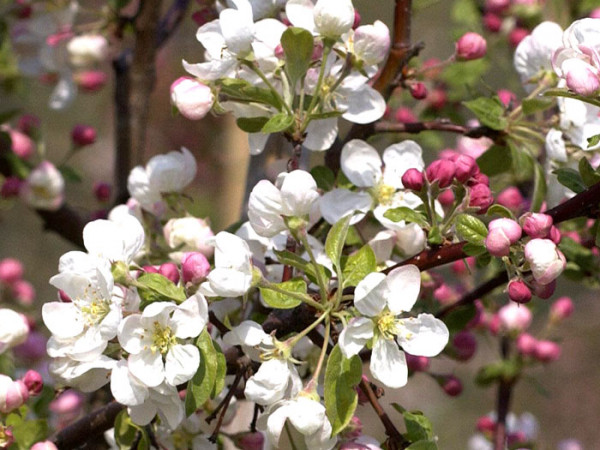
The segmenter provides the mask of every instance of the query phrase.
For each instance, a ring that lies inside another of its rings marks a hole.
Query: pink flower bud
[[[520,221],[526,234],[534,239],[538,238],[542,239],[547,237],[553,224],[553,220],[551,216],[541,213],[531,213],[529,212],[520,217]]]
[[[185,284],[190,283],[197,284],[204,280],[210,271],[210,265],[206,257],[201,253],[195,252],[184,253],[182,260],[182,277]]]
[[[354,30],[360,26],[361,21],[361,17],[358,11],[355,8],[354,13],[354,21],[352,27]]]
[[[600,18],[600,8],[596,8],[590,13],[588,17],[593,18]]]
[[[477,341],[474,335],[469,331],[464,330],[459,332],[453,337],[452,342],[456,357],[462,361],[466,361],[472,358],[476,351],[477,347]]]
[[[490,231],[495,230],[501,230],[510,242],[511,244],[515,244],[521,238],[522,232],[521,228],[517,222],[511,219],[505,218],[499,218],[491,221],[488,227]]]
[[[427,371],[430,365],[430,361],[428,357],[422,356],[417,356],[406,353],[405,354],[407,365],[409,370],[415,372],[420,372]]]
[[[493,433],[496,427],[496,422],[489,416],[481,416],[477,421],[476,427],[479,432],[484,433]]]
[[[533,289],[533,293],[538,297],[542,299],[546,299],[550,298],[553,294],[556,288],[556,281],[554,280],[546,285],[536,282],[534,279],[531,283]]]
[[[147,265],[142,267],[142,269],[145,271],[143,272],[157,274],[159,273],[159,271],[158,267],[149,265]]]
[[[422,172],[415,168],[409,168],[404,174],[401,179],[403,185],[406,189],[410,189],[419,192],[423,188],[424,182],[424,177]]]
[[[462,260],[456,261],[451,265],[451,269],[455,274],[460,276],[470,274],[470,268],[474,267],[475,263],[475,257],[468,257]]]
[[[518,188],[514,187],[508,187],[499,193],[496,198],[497,203],[505,207],[514,212],[519,212],[522,208],[524,203],[524,199]]]
[[[65,391],[61,394],[49,404],[49,409],[53,412],[60,415],[69,414],[74,414],[78,413],[83,404],[84,399],[83,395],[73,390],[70,389]]]
[[[199,27],[215,19],[215,13],[213,10],[213,8],[207,7],[193,13],[192,15],[192,19]]]
[[[501,89],[496,92],[499,98],[499,99],[504,106],[508,108],[512,102],[515,102],[517,98],[515,94],[512,92],[508,90],[504,89]]]
[[[27,306],[31,306],[34,302],[36,293],[34,288],[32,284],[26,281],[22,280],[18,280],[11,284],[11,292],[14,298],[22,304]]]
[[[441,376],[438,382],[446,394],[452,397],[458,396],[462,393],[463,387],[462,382],[456,376],[452,375],[444,375],[446,376]]]
[[[487,48],[487,44],[485,39],[479,34],[472,32],[466,32],[456,43],[456,47],[455,54],[458,61],[466,61],[479,59],[486,55]]]
[[[562,237],[560,230],[557,227],[553,226],[550,229],[548,238],[549,237],[556,245],[560,244]]]
[[[174,263],[169,262],[163,264],[159,267],[158,272],[159,273],[174,283],[177,284],[180,278],[179,271],[177,267]]]
[[[81,71],[75,74],[74,79],[80,90],[86,93],[91,93],[96,92],[103,88],[108,81],[108,76],[104,72],[97,70],[87,70],[85,71]]]
[[[600,89],[600,81],[598,73],[592,66],[581,60],[573,59],[571,60],[570,69],[566,75],[566,82],[568,88],[578,94],[585,96],[590,96]]]
[[[429,107],[436,110],[440,110],[446,105],[447,101],[447,95],[445,90],[440,88],[436,88],[428,93],[427,98],[427,102]]]
[[[534,354],[538,341],[534,337],[527,333],[523,333],[518,336],[516,343],[517,349],[521,355],[526,356],[530,356]]]
[[[575,439],[565,439],[567,440],[563,440],[558,443],[557,450],[584,450],[582,443]],[[599,8],[595,11],[599,12],[595,18],[600,18],[600,8]],[[592,17],[591,14],[590,17]]]
[[[533,239],[526,244],[524,252],[525,258],[529,263],[535,280],[542,284],[548,284],[557,278],[562,272],[566,265],[565,257],[552,241],[548,239]]]
[[[10,284],[15,282],[21,279],[24,271],[23,266],[21,262],[13,258],[6,258],[0,261],[0,282]]]
[[[437,182],[439,187],[443,189],[451,185],[455,175],[456,170],[456,166],[452,161],[448,160],[441,160],[439,159],[434,161],[427,167],[425,172],[427,180],[431,183]]]
[[[507,289],[509,298],[513,301],[521,304],[529,302],[531,300],[532,296],[531,290],[528,287],[523,281],[519,280],[513,280],[508,283],[508,287]]]
[[[235,441],[236,447],[246,450],[262,450],[264,446],[265,439],[263,433],[256,431],[258,432],[248,432],[241,435],[236,435]]]
[[[93,186],[93,191],[94,195],[98,201],[103,203],[108,201],[110,199],[112,188],[110,184],[105,182],[95,182]]]
[[[485,5],[486,10],[487,10],[498,13],[503,11],[509,7],[510,5],[510,0],[486,0]]]
[[[485,240],[485,245],[491,255],[499,257],[508,256],[510,250],[510,246],[516,243],[520,239],[522,232],[521,228],[516,221],[506,218],[502,218],[491,221],[489,225],[489,233]]]
[[[509,43],[511,46],[516,48],[518,45],[523,39],[529,35],[529,31],[526,29],[517,27],[512,30],[509,34]]]
[[[532,313],[527,307],[516,303],[509,303],[498,310],[497,314],[502,328],[508,331],[523,331],[528,328],[532,320]]]
[[[454,192],[450,189],[448,189],[443,191],[438,195],[437,199],[442,206],[447,206],[452,205],[455,199]]]
[[[489,31],[493,33],[499,32],[502,26],[502,19],[498,15],[491,13],[486,13],[483,17],[483,24],[485,28]]]
[[[12,152],[20,158],[26,160],[30,158],[33,154],[35,149],[35,145],[32,139],[28,136],[20,131],[13,129],[8,131],[11,141],[11,148]]]
[[[487,316],[483,322],[483,323],[487,325],[487,327],[492,335],[496,336],[499,332],[501,327],[501,323],[499,315],[497,313],[488,317]]]
[[[534,356],[538,361],[545,362],[551,362],[555,361],[559,358],[561,354],[561,350],[560,346],[556,342],[546,340],[542,340],[537,342],[534,352]]]
[[[50,441],[44,441],[36,443],[29,449],[32,450],[58,450],[58,449],[54,443]]]
[[[23,182],[22,180],[17,177],[11,176],[13,177],[7,177],[4,182],[0,191],[0,195],[4,198],[11,198],[19,195],[19,191]]]
[[[467,183],[468,186],[472,187],[478,184],[482,184],[488,187],[489,187],[489,178],[488,176],[480,172],[474,175]]]
[[[25,374],[22,379],[23,382],[27,388],[30,395],[34,396],[40,394],[43,388],[44,383],[41,375],[37,371],[33,370],[28,370]]]
[[[482,183],[478,183],[471,187],[470,192],[469,206],[474,207],[479,207],[477,214],[484,214],[494,201],[493,196],[488,186]]]
[[[212,107],[215,98],[210,87],[190,77],[181,77],[173,82],[170,89],[171,95],[171,102],[179,111],[183,116],[191,120],[198,120],[206,116]]]
[[[477,173],[478,173],[479,169],[477,165],[476,160],[470,156],[466,155],[459,155],[454,161],[456,168],[456,178],[460,183],[464,183]]]
[[[449,286],[445,283],[443,283],[433,291],[433,296],[441,305],[445,305],[453,303],[458,299],[458,294]]]
[[[24,114],[19,118],[17,123],[17,127],[21,132],[26,134],[26,135],[30,136],[36,133],[39,128],[41,124],[40,118],[32,114]]]
[[[550,311],[550,320],[553,322],[558,322],[563,320],[571,316],[574,310],[574,305],[570,297],[561,297],[552,304]]]
[[[71,136],[73,144],[77,147],[82,147],[93,144],[96,140],[96,130],[91,126],[81,124],[77,124],[72,128]]]
[[[20,380],[14,381],[9,377],[5,375],[0,375],[0,412],[4,413],[8,413],[22,406],[29,398],[29,393],[25,384]]]
[[[400,107],[395,113],[394,117],[397,122],[402,123],[413,123],[418,121],[417,117],[415,115],[412,111],[411,109],[404,107]]]
[[[424,83],[420,82],[415,82],[417,83],[412,83],[409,87],[410,93],[413,98],[417,100],[421,100],[427,97],[428,92],[426,87]]]

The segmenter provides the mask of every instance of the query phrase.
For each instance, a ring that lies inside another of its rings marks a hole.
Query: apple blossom
[[[565,257],[552,241],[548,239],[533,239],[525,245],[525,258],[530,265],[535,280],[541,284],[546,285],[556,279],[562,272],[566,265]]]
[[[210,265],[205,255],[197,252],[190,252],[188,253],[184,253],[181,264],[182,270],[182,278],[184,283],[188,283],[197,284],[201,281],[203,281],[210,271]]]
[[[368,65],[375,65],[381,63],[386,57],[388,53],[390,45],[390,36],[388,27],[382,22],[377,20],[371,25],[364,25],[360,26],[354,31],[353,40],[353,49],[354,55]]]
[[[0,412],[6,414],[22,406],[29,398],[29,394],[27,386],[20,380],[14,381],[8,376],[0,374]]]
[[[19,158],[27,160],[34,154],[35,150],[35,143],[30,137],[18,130],[13,129],[9,129],[8,132],[10,137],[11,143],[11,149],[15,155],[17,155]]]
[[[532,319],[532,314],[528,307],[511,302],[504,306],[498,311],[498,315],[501,325],[505,330],[512,331],[523,331],[527,329],[531,323]]]
[[[215,100],[215,97],[210,87],[200,82],[189,77],[181,77],[171,84],[171,102],[183,116],[191,120],[198,120],[206,116],[212,107]]]
[[[398,345],[411,354],[430,357],[439,354],[447,344],[450,334],[444,323],[430,314],[421,314],[417,317],[403,318],[398,315],[411,309],[417,300],[421,282],[419,269],[415,266],[407,265],[393,270],[387,275],[380,273],[370,273],[356,286],[354,303],[356,308],[361,315],[351,320],[341,333],[338,342],[345,357],[349,358],[357,353],[372,339],[373,343],[373,351],[370,364],[370,368],[374,377],[389,387],[395,388],[405,386],[408,372],[404,352],[398,349]],[[396,295],[402,291],[401,299]]]
[[[563,320],[571,316],[574,310],[574,305],[572,300],[568,297],[561,297],[552,304],[550,311],[550,320],[553,322],[558,322]]]
[[[24,316],[11,309],[5,308],[0,308],[0,355],[9,349],[25,342],[29,333],[29,327]]]
[[[553,52],[559,48],[562,44],[561,37],[563,33],[562,29],[558,24],[551,22],[543,22],[535,27],[531,34],[523,38],[518,45],[515,52],[514,61],[515,68],[521,77],[521,80],[524,84],[532,82],[533,77],[537,75],[542,71],[548,71],[552,70],[551,59]]]
[[[315,28],[322,36],[330,38],[336,38],[350,30],[355,20],[354,8],[351,0],[317,0],[314,9],[314,18]]]
[[[42,377],[39,373],[34,370],[28,370],[25,374],[22,379],[23,382],[27,388],[30,395],[34,396],[40,394],[43,388],[44,383]]]
[[[503,218],[493,220],[489,225],[489,232],[485,240],[485,246],[489,253],[496,257],[508,256],[510,251],[510,246],[516,243],[521,237],[522,232],[521,228],[517,222],[511,219]]]
[[[209,243],[214,236],[214,234],[207,220],[194,217],[183,217],[169,220],[163,228],[163,234],[168,245],[173,249],[177,249],[176,253],[170,256],[175,256],[178,261],[182,252],[191,252],[198,251],[208,257],[212,256],[214,249]]]
[[[523,215],[520,219],[523,229],[528,236],[534,239],[542,239],[548,237],[551,228],[553,224],[553,220],[551,216],[541,213],[531,213],[531,212]]]
[[[104,61],[108,53],[108,41],[103,35],[85,34],[73,38],[68,42],[67,47],[71,63],[75,66],[80,67],[87,67]]]
[[[27,204],[34,208],[53,211],[60,208],[64,199],[64,179],[60,173],[53,164],[48,161],[44,161],[31,171],[20,190],[20,196]]]

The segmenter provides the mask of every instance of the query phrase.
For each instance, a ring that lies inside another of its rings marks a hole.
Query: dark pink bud
[[[447,189],[440,193],[437,198],[439,202],[442,206],[448,206],[450,205],[454,202],[455,198],[454,193],[451,189]]]
[[[534,354],[538,341],[534,337],[527,333],[523,333],[518,336],[516,343],[519,353],[524,356],[530,356]]]
[[[16,129],[12,129],[8,131],[11,141],[11,149],[14,154],[20,158],[26,160],[30,158],[34,153],[35,147],[33,140],[27,135]]]
[[[552,304],[550,311],[550,320],[553,322],[558,322],[563,320],[571,316],[574,310],[574,305],[570,297],[561,297]]]
[[[421,100],[427,97],[428,92],[426,87],[424,83],[420,82],[412,83],[409,87],[410,93],[411,95],[414,99]]]
[[[524,432],[519,430],[511,433],[508,433],[507,438],[507,445],[511,448],[513,448],[513,446],[527,442],[527,437]]]
[[[44,383],[41,375],[37,371],[33,370],[28,370],[25,374],[22,379],[23,382],[27,388],[30,395],[34,396],[39,394],[42,390]]]
[[[535,239],[537,238],[542,239],[547,237],[553,224],[553,220],[551,216],[540,213],[527,213],[520,217],[520,222],[522,223],[523,229],[527,235]]]
[[[472,358],[476,351],[477,347],[477,341],[474,335],[468,331],[464,330],[457,333],[453,338],[452,342],[456,357],[462,361],[466,361]]]
[[[502,12],[510,6],[510,0],[487,0],[485,3],[485,8],[489,11],[498,13]]]
[[[354,21],[352,27],[354,29],[358,28],[360,25],[361,21],[361,17],[358,11],[358,10],[355,9],[354,12]]]
[[[455,302],[458,298],[458,294],[449,286],[445,283],[441,283],[440,286],[435,289],[433,293],[433,297],[442,305],[447,305]]]
[[[508,187],[502,191],[498,194],[496,199],[497,203],[505,207],[514,212],[519,212],[522,208],[524,203],[524,199],[518,188],[514,187]]]
[[[469,206],[481,208],[476,212],[479,214],[484,214],[494,201],[493,196],[488,186],[480,183],[475,185],[471,187],[470,192]]]
[[[486,13],[483,17],[483,24],[485,28],[489,31],[493,33],[499,32],[502,26],[502,19],[498,15],[491,13]]]
[[[87,93],[91,93],[96,92],[103,88],[106,84],[108,80],[108,76],[104,72],[96,70],[90,70],[88,71],[82,71],[77,73],[74,77],[75,81],[82,92]]]
[[[158,270],[159,273],[174,283],[177,284],[180,278],[179,271],[177,267],[174,263],[169,262],[161,265]]]
[[[480,172],[474,175],[467,183],[468,186],[474,186],[478,184],[482,184],[489,187],[489,178],[484,174]]]
[[[112,188],[110,184],[105,182],[96,182],[93,186],[93,192],[96,198],[100,202],[106,202],[110,199]]]
[[[538,297],[542,299],[546,299],[550,298],[553,294],[556,288],[556,280],[551,281],[549,284],[544,285],[539,283],[532,279],[531,283],[533,290],[534,294]]]
[[[464,183],[478,172],[478,167],[475,159],[470,156],[466,155],[459,155],[454,162],[456,167],[456,178],[460,183]]]
[[[556,342],[546,340],[542,340],[538,341],[535,347],[534,354],[535,359],[542,362],[551,362],[555,361],[559,358],[561,354],[561,350],[560,346]]]
[[[557,246],[561,241],[562,236],[560,231],[557,227],[553,226],[550,229],[548,238],[549,237]]]
[[[516,95],[510,91],[505,89],[497,90],[497,94],[500,100],[505,107],[509,107],[509,105],[517,99]]]
[[[434,160],[426,169],[426,176],[427,180],[431,183],[437,182],[440,188],[445,188],[451,185],[455,174],[456,168],[455,164],[451,161],[447,160]]]
[[[415,372],[420,372],[427,371],[429,367],[430,362],[428,357],[411,355],[407,353],[405,353],[406,360],[407,364],[409,370]]]
[[[417,117],[415,115],[412,111],[411,109],[404,107],[400,107],[395,113],[394,117],[397,122],[402,123],[413,123],[418,121]]]
[[[482,416],[477,420],[477,424],[476,427],[478,431],[485,434],[489,433],[493,433],[496,427],[496,423],[495,422],[491,417],[487,416]]]
[[[236,447],[246,450],[262,450],[264,446],[265,439],[263,433],[256,431],[258,432],[248,432],[241,435],[236,435],[235,441]]]
[[[197,11],[192,14],[192,19],[199,27],[209,22],[215,18],[215,14],[212,8],[204,8],[198,11]]]
[[[70,389],[65,391],[61,394],[49,404],[49,410],[55,413],[60,414],[66,414],[77,413],[83,405],[84,399],[83,394],[81,394],[76,391]]]
[[[514,280],[509,282],[508,287],[508,295],[511,300],[518,303],[526,303],[530,301],[532,297],[532,293],[528,287],[523,281],[519,280]]]
[[[96,140],[96,130],[92,127],[87,125],[79,124],[72,129],[71,135],[73,144],[78,147],[81,147],[93,144]]]
[[[24,270],[21,262],[13,258],[6,258],[0,261],[0,282],[6,283],[8,284],[13,283],[21,279],[23,275]]]
[[[281,44],[279,44],[275,47],[274,51],[274,55],[279,59],[284,59],[285,57],[285,53]]]
[[[12,283],[11,290],[13,297],[23,305],[31,306],[35,298],[35,290],[32,284],[24,280],[18,280]]]
[[[452,375],[447,375],[445,376],[441,376],[438,382],[446,394],[453,397],[460,395],[462,393],[463,387],[462,382],[456,376]]]
[[[469,257],[463,260],[455,261],[451,266],[451,270],[457,275],[466,275],[470,273],[470,268],[474,267],[475,261],[475,257]]]
[[[455,53],[457,60],[466,61],[479,59],[486,55],[487,47],[487,42],[482,36],[477,33],[471,32],[466,32],[456,43],[456,48]]]
[[[520,42],[527,36],[529,35],[529,31],[527,29],[521,28],[514,28],[509,34],[509,44],[513,47],[517,47]]]
[[[428,106],[433,109],[437,110],[442,109],[446,105],[447,101],[447,96],[446,91],[440,88],[437,88],[428,93],[427,100]]]
[[[147,265],[142,267],[143,271],[147,273],[153,273],[158,274],[159,272],[159,268],[155,266]]]
[[[210,271],[210,265],[206,257],[202,253],[196,252],[188,252],[190,253],[185,253],[182,259],[182,277],[185,284],[190,283],[197,284],[204,280]]]
[[[41,120],[36,116],[32,114],[23,114],[19,119],[17,123],[17,128],[22,132],[30,136],[36,133],[39,128],[41,124]]]
[[[401,179],[402,183],[405,188],[420,192],[424,185],[424,177],[422,172],[415,168],[409,168],[404,174]]]
[[[23,183],[24,182],[17,177],[12,177],[7,177],[4,182],[0,191],[0,195],[4,198],[9,198],[13,197],[18,196],[20,188]]]
[[[439,152],[438,159],[446,159],[454,162],[461,155],[455,150],[450,148],[446,148]]]
[[[58,296],[60,301],[66,303],[72,302],[71,298],[62,290],[58,290]]]

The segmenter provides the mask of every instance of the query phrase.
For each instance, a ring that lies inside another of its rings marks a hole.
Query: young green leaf
[[[481,171],[486,175],[493,176],[509,171],[512,164],[511,152],[507,147],[498,145],[492,145],[477,159],[477,163]]]
[[[599,182],[600,182],[600,174],[597,173],[591,165],[587,158],[583,157],[579,161],[579,170],[582,179],[586,186],[589,187]]]
[[[200,352],[200,364],[197,371],[188,383],[185,401],[185,406],[186,416],[190,415],[195,411],[202,407],[203,405],[210,397],[214,386],[217,373],[217,362],[216,353],[211,337],[205,328],[196,340],[196,345]]]
[[[305,76],[310,66],[314,44],[314,39],[311,33],[304,28],[294,27],[288,27],[281,37],[281,45],[284,51],[285,57],[285,70],[289,77],[292,90],[294,90],[297,82]]]
[[[505,109],[501,102],[495,98],[480,97],[470,101],[463,102],[463,105],[469,109],[478,118],[482,125],[484,125],[495,130],[503,130],[507,128],[508,122],[504,115]]]
[[[261,130],[261,132],[266,134],[271,133],[275,133],[284,131],[290,127],[294,122],[294,117],[286,112],[281,112],[271,117],[264,125]]]
[[[332,190],[335,184],[335,175],[331,169],[325,166],[320,165],[312,168],[310,172],[317,184],[318,188],[323,190],[328,191]]]
[[[398,207],[387,210],[384,214],[384,217],[395,222],[404,221],[408,223],[415,223],[424,228],[429,227],[429,224],[425,216],[417,211],[407,207]]]
[[[250,133],[256,133],[261,131],[265,125],[269,121],[269,117],[253,117],[249,118],[241,117],[236,120],[237,126],[243,131]]]
[[[559,183],[576,193],[580,193],[584,191],[587,187],[580,173],[573,169],[569,168],[561,168],[554,171],[553,172],[557,177]]]
[[[471,215],[465,214],[461,214],[456,217],[455,227],[458,235],[469,243],[481,246],[484,242],[485,238],[487,237],[488,231],[485,225],[482,221]]]
[[[419,411],[406,411],[402,413],[407,431],[406,432],[405,437],[411,442],[415,442],[423,440],[429,440],[434,438],[431,421]]]
[[[331,228],[326,238],[325,249],[327,255],[333,263],[335,267],[340,268],[340,259],[344,246],[347,233],[352,215],[350,214],[341,219],[335,224]]]
[[[546,180],[544,170],[542,166],[538,162],[534,162],[534,189],[531,206],[531,211],[539,212],[544,201],[546,196],[547,188]]]
[[[141,308],[142,309],[150,303],[158,301],[174,301],[180,303],[186,300],[186,295],[183,287],[177,286],[171,281],[162,275],[154,273],[146,273],[137,278],[137,291],[142,301]]]
[[[125,409],[118,414],[114,424],[114,435],[116,443],[120,450],[124,450],[131,449],[135,441],[139,439],[137,449],[147,449],[150,447],[147,433],[144,428],[134,423],[128,415]]]
[[[369,245],[364,245],[360,250],[352,254],[346,259],[342,261],[343,287],[355,286],[368,274],[377,270],[377,264],[374,252]]]
[[[259,289],[264,301],[270,306],[277,309],[290,309],[299,305],[303,302],[294,296],[286,295],[282,293],[272,290],[267,287],[260,287]],[[274,284],[279,289],[297,294],[302,294],[306,295],[307,291],[307,286],[305,280],[299,279],[294,279],[280,283]]]

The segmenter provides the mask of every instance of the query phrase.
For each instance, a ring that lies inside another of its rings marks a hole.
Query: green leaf
[[[487,250],[484,245],[478,245],[470,243],[468,243],[464,246],[463,247],[463,251],[466,255],[471,256],[478,256],[486,253],[488,251]]]
[[[117,446],[122,450],[128,450],[132,448],[134,444],[141,432],[141,435],[136,448],[139,450],[145,449],[146,450],[150,448],[148,435],[144,428],[134,423],[128,415],[125,409],[118,414],[114,424],[114,435]]]
[[[325,191],[329,191],[333,189],[335,184],[335,175],[331,169],[325,166],[320,165],[313,167],[310,172],[317,184],[318,188]]]
[[[352,215],[350,213],[332,226],[327,236],[325,244],[325,250],[327,255],[333,263],[335,267],[340,268],[340,260],[349,226]]]
[[[462,239],[472,244],[479,245],[484,245],[484,241],[487,236],[488,231],[485,225],[482,221],[471,215],[465,214],[461,214],[457,216],[455,223],[456,232]]]
[[[359,355],[354,355],[351,359],[346,359],[343,355],[339,345],[336,345],[331,352],[327,362],[324,383],[324,399],[327,415],[332,427],[332,435],[334,436],[344,429],[350,421],[356,408],[358,400],[358,395],[355,387],[360,383],[362,375],[362,365]]]
[[[142,301],[140,308],[142,309],[152,302],[161,301],[173,301],[180,303],[186,300],[186,295],[183,287],[177,286],[171,281],[162,275],[154,273],[145,273],[138,278],[136,287]]]
[[[534,189],[531,206],[531,211],[535,212],[539,212],[544,201],[546,196],[547,188],[544,170],[542,166],[536,161],[534,164]]]
[[[294,122],[294,117],[286,112],[281,112],[271,117],[265,124],[261,130],[262,133],[275,133],[284,131],[290,127]]]
[[[67,165],[63,165],[59,167],[59,170],[66,182],[70,182],[79,183],[83,181],[83,178],[79,171],[71,166]]]
[[[578,165],[580,174],[583,181],[587,187],[589,187],[599,182],[600,182],[600,174],[597,173],[586,158],[582,157],[579,161]]]
[[[533,165],[535,160],[527,150],[527,147],[522,143],[516,143],[510,139],[506,141],[510,151],[511,165],[511,173],[517,181],[530,181],[533,173]]]
[[[436,442],[431,440],[423,440],[415,442],[407,447],[406,446],[406,450],[438,450],[438,448]]]
[[[216,398],[222,391],[225,386],[225,378],[227,374],[227,364],[226,359],[219,344],[214,340],[213,343],[216,353],[217,365],[217,369],[214,387],[211,396],[212,399]]]
[[[443,237],[439,228],[440,227],[434,227],[429,230],[428,235],[428,242],[431,244],[438,245],[442,243],[443,241]]]
[[[484,125],[495,130],[503,130],[507,128],[508,122],[504,115],[505,109],[501,102],[496,98],[480,97],[470,101],[463,102],[463,105],[467,107],[478,118],[482,125]]]
[[[597,219],[596,224],[595,241],[595,245],[596,247],[600,247],[600,221],[598,220]]]
[[[563,253],[569,262],[577,265],[584,273],[594,273],[598,271],[597,265],[595,262],[595,258],[592,251],[578,243],[572,239],[567,237],[563,237],[558,247]]]
[[[309,119],[312,120],[318,120],[336,117],[338,117],[344,114],[344,112],[343,111],[339,111],[335,110],[337,111],[331,111],[319,113],[314,113],[309,115]]]
[[[398,207],[387,210],[384,214],[384,217],[394,222],[404,221],[417,224],[423,228],[429,227],[429,223],[424,215],[408,207]]]
[[[305,260],[297,254],[287,251],[288,250],[281,251],[273,250],[277,257],[278,261],[285,265],[289,265],[304,272],[311,281],[317,283],[317,271],[320,271],[323,279],[326,280],[330,279],[331,274],[328,269],[319,264],[315,268],[315,265]]]
[[[350,286],[355,286],[368,274],[377,270],[377,265],[375,253],[369,245],[364,245],[360,250],[350,255],[346,260],[342,262],[343,284],[343,288]]]
[[[488,149],[477,159],[477,163],[481,171],[486,175],[491,177],[511,170],[512,162],[510,150],[507,147],[494,144]]]
[[[517,362],[513,360],[500,360],[502,361],[497,361],[481,368],[477,374],[475,380],[476,384],[483,386],[488,386],[501,380],[510,381],[520,374],[521,368]]]
[[[475,317],[477,310],[473,303],[456,309],[447,314],[443,319],[451,334],[458,332],[464,329],[467,324]]]
[[[215,382],[217,371],[217,363],[216,352],[211,337],[205,328],[197,339],[195,344],[198,348],[200,352],[200,363],[198,368],[192,379],[188,382],[185,403],[185,408],[186,416],[190,415],[197,410],[201,408],[206,401],[210,398]]]
[[[132,0],[109,0],[109,5],[113,10],[118,11],[128,5]]]
[[[587,149],[588,148],[589,149],[596,146],[596,145],[600,144],[600,134],[597,134],[587,139],[588,145]]]
[[[250,133],[254,133],[261,132],[262,129],[269,120],[269,117],[255,117],[249,118],[241,117],[236,120],[237,126],[243,131]]]
[[[18,177],[22,179],[26,179],[29,174],[30,170],[29,166],[21,159],[11,151],[7,152],[4,152],[3,156],[8,162],[10,166],[11,173]],[[5,133],[0,133],[0,138],[1,140]]]
[[[279,99],[277,97],[271,90],[257,87],[251,83],[245,80],[237,78],[227,78],[218,80],[218,84],[222,93],[236,100],[247,102],[254,102],[266,104],[273,106],[278,110],[281,110],[282,106]]]
[[[554,171],[553,172],[557,177],[559,183],[565,186],[571,190],[576,193],[580,193],[587,189],[587,187],[580,173],[574,169],[568,168],[561,168]]]
[[[310,67],[314,44],[314,39],[311,33],[304,28],[294,27],[288,27],[281,37],[281,45],[284,51],[285,57],[285,70],[289,77],[292,91],[295,91],[295,87],[298,81],[304,77]]]
[[[20,113],[20,109],[11,109],[0,113],[0,124],[3,124],[16,117],[16,115]]]
[[[489,216],[500,216],[504,218],[509,218],[515,220],[517,220],[516,219],[513,213],[507,208],[499,204],[495,204],[491,206],[487,209],[486,215]]]
[[[402,413],[407,431],[406,432],[405,437],[411,442],[415,442],[423,440],[429,440],[434,438],[431,421],[419,411],[414,411],[412,412],[406,411]]]
[[[524,99],[522,103],[522,110],[525,115],[529,115],[539,111],[543,111],[553,106],[555,101],[551,100],[553,99],[536,97],[531,99]]]
[[[272,290],[267,287],[260,287],[259,289],[264,301],[273,308],[280,309],[291,309],[303,303],[300,299]],[[275,286],[283,290],[298,294],[307,294],[307,287],[306,283],[303,279],[297,278],[285,282],[273,284]]]
[[[563,97],[575,99],[579,100],[586,103],[591,104],[595,106],[600,107],[600,100],[593,98],[584,96],[559,88],[551,89],[546,90],[543,94],[544,96],[555,97]]]

